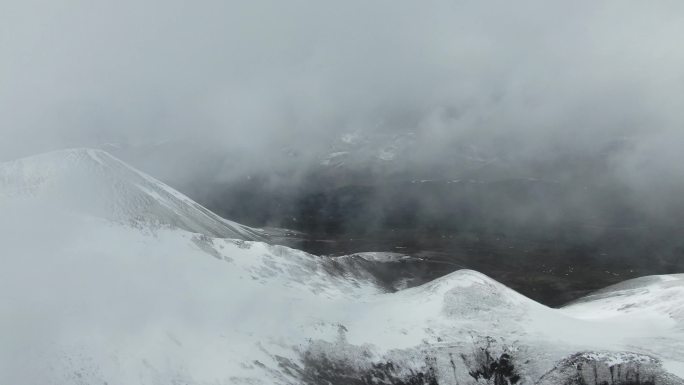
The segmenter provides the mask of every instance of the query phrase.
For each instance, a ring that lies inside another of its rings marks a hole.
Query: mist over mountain
[[[401,1],[289,2],[249,2],[120,1],[112,4],[75,0],[63,6],[39,0],[0,4],[0,77],[0,161],[51,150],[84,146],[103,149],[176,188],[218,214],[252,226],[284,227],[305,232],[304,247],[313,252],[340,253],[405,247],[416,252],[426,251],[425,243],[449,255],[466,254],[469,260],[525,260],[524,255],[533,254],[534,265],[549,259],[610,262],[611,273],[624,260],[623,275],[650,265],[649,273],[676,272],[682,259],[681,231],[684,226],[684,177],[682,169],[684,51],[677,42],[684,29],[684,6],[676,1],[642,4],[613,1],[564,4],[535,1],[481,3],[439,0],[415,3]]]
[[[520,385],[682,385],[684,373],[684,111],[684,2],[574,1],[356,0],[340,1],[139,0],[99,1],[0,0],[0,379],[0,384],[127,384],[436,385],[459,384]]]
[[[228,181],[253,174],[307,169],[335,150],[341,138],[369,138],[381,146],[393,146],[392,137],[411,135],[414,144],[406,161],[414,168],[431,170],[433,165],[461,156],[459,149],[475,146],[487,156],[513,163],[525,177],[537,173],[535,169],[552,163],[562,171],[564,159],[599,156],[616,142],[631,142],[611,154],[611,172],[637,190],[651,190],[654,173],[665,179],[682,178],[677,165],[682,140],[681,115],[684,52],[674,43],[682,31],[682,5],[674,1],[655,4],[581,2],[565,5],[536,1],[480,3],[470,2],[431,1],[418,4],[385,1],[324,4],[309,1],[248,3],[207,1],[193,7],[182,1],[95,3],[75,0],[64,7],[38,0],[3,4],[2,22],[3,84],[0,94],[3,137],[0,159],[7,160],[52,149],[85,146],[103,147],[110,143],[130,147],[175,143],[154,175],[193,183],[198,179]],[[677,180],[655,190],[682,185]],[[382,148],[372,149],[382,159]],[[188,144],[177,154],[180,143]]]

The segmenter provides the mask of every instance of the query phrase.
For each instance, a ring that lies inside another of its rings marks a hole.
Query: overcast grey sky
[[[684,137],[684,2],[588,1],[559,2],[537,1],[279,1],[213,1],[147,0],[92,1],[0,0],[0,161],[61,147],[100,146],[108,141],[135,144],[194,138],[218,149],[240,146],[255,154],[265,153],[292,141],[308,148],[338,133],[351,130],[404,129],[415,131],[439,144],[462,136],[484,138],[514,146],[522,153],[543,154],[558,145],[579,149],[626,135],[636,142],[619,162],[627,179],[655,170],[680,178]]]

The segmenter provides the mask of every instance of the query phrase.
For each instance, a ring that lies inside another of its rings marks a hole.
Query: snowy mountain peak
[[[57,207],[88,215],[137,226],[166,226],[217,237],[257,240],[264,236],[257,230],[223,219],[169,186],[137,170],[102,150],[79,148],[56,151],[0,164],[0,196],[6,201],[28,201],[50,207]]]
[[[250,238],[260,235],[255,230],[223,220],[182,194],[103,151],[74,148],[0,164],[0,242],[3,246],[0,270],[0,314],[0,351],[0,384],[190,384],[309,385],[320,384],[549,384],[684,385],[684,336],[682,304],[684,275],[647,277],[617,285],[560,310],[543,306],[478,272],[463,269],[416,287],[385,291],[368,265],[405,263],[407,255],[384,253],[360,253],[345,257],[319,257],[286,247],[210,236]],[[162,226],[158,231],[138,231],[139,226]]]

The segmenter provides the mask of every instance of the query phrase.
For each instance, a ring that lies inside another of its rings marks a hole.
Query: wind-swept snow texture
[[[560,310],[545,307],[474,271],[462,270],[415,288],[386,292],[348,258],[327,258],[261,242],[208,236],[213,232],[223,237],[223,220],[195,205],[188,199],[101,152],[79,150],[50,154],[2,165],[0,213],[0,384],[154,384],[214,385],[219,384],[439,384],[683,384],[684,345],[682,276],[652,277],[612,287]],[[251,230],[232,223],[232,227],[251,234]],[[379,254],[363,254],[363,258],[377,258]],[[147,226],[156,221],[163,226]]]
[[[263,235],[257,230],[225,220],[163,183],[127,165],[103,151],[90,149],[73,149],[54,152],[22,159],[0,165],[0,199],[31,200],[30,204],[52,205],[87,214],[129,224],[160,226],[167,226],[218,237],[248,239],[262,239]]]

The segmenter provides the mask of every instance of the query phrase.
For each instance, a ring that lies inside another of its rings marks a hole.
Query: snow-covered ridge
[[[102,151],[67,150],[0,164],[0,368],[0,384],[113,384],[142,385],[181,384],[195,385],[240,384],[316,385],[321,384],[541,384],[617,384],[633,384],[636,377],[657,385],[684,385],[684,345],[682,275],[648,277],[613,286],[563,309],[550,309],[475,271],[460,270],[420,286],[386,293],[362,268],[370,263],[397,264],[405,260],[403,254],[363,253],[337,258],[319,257],[297,250],[256,241],[225,239],[228,230],[246,237],[254,230],[227,222],[160,182],[133,169]],[[156,231],[146,231],[154,222],[160,225]]]
[[[33,201],[37,204],[44,204],[129,224],[167,226],[218,237],[249,239],[264,239],[263,234],[259,231],[224,219],[213,213],[186,196],[154,178],[131,167],[102,150],[86,149],[70,149],[52,152],[0,164],[0,197],[4,200]]]
[[[658,314],[666,315],[684,330],[684,274],[674,274],[642,277],[630,280],[605,288],[566,306],[563,310],[566,314],[585,319],[598,318],[607,318],[646,317]]]

